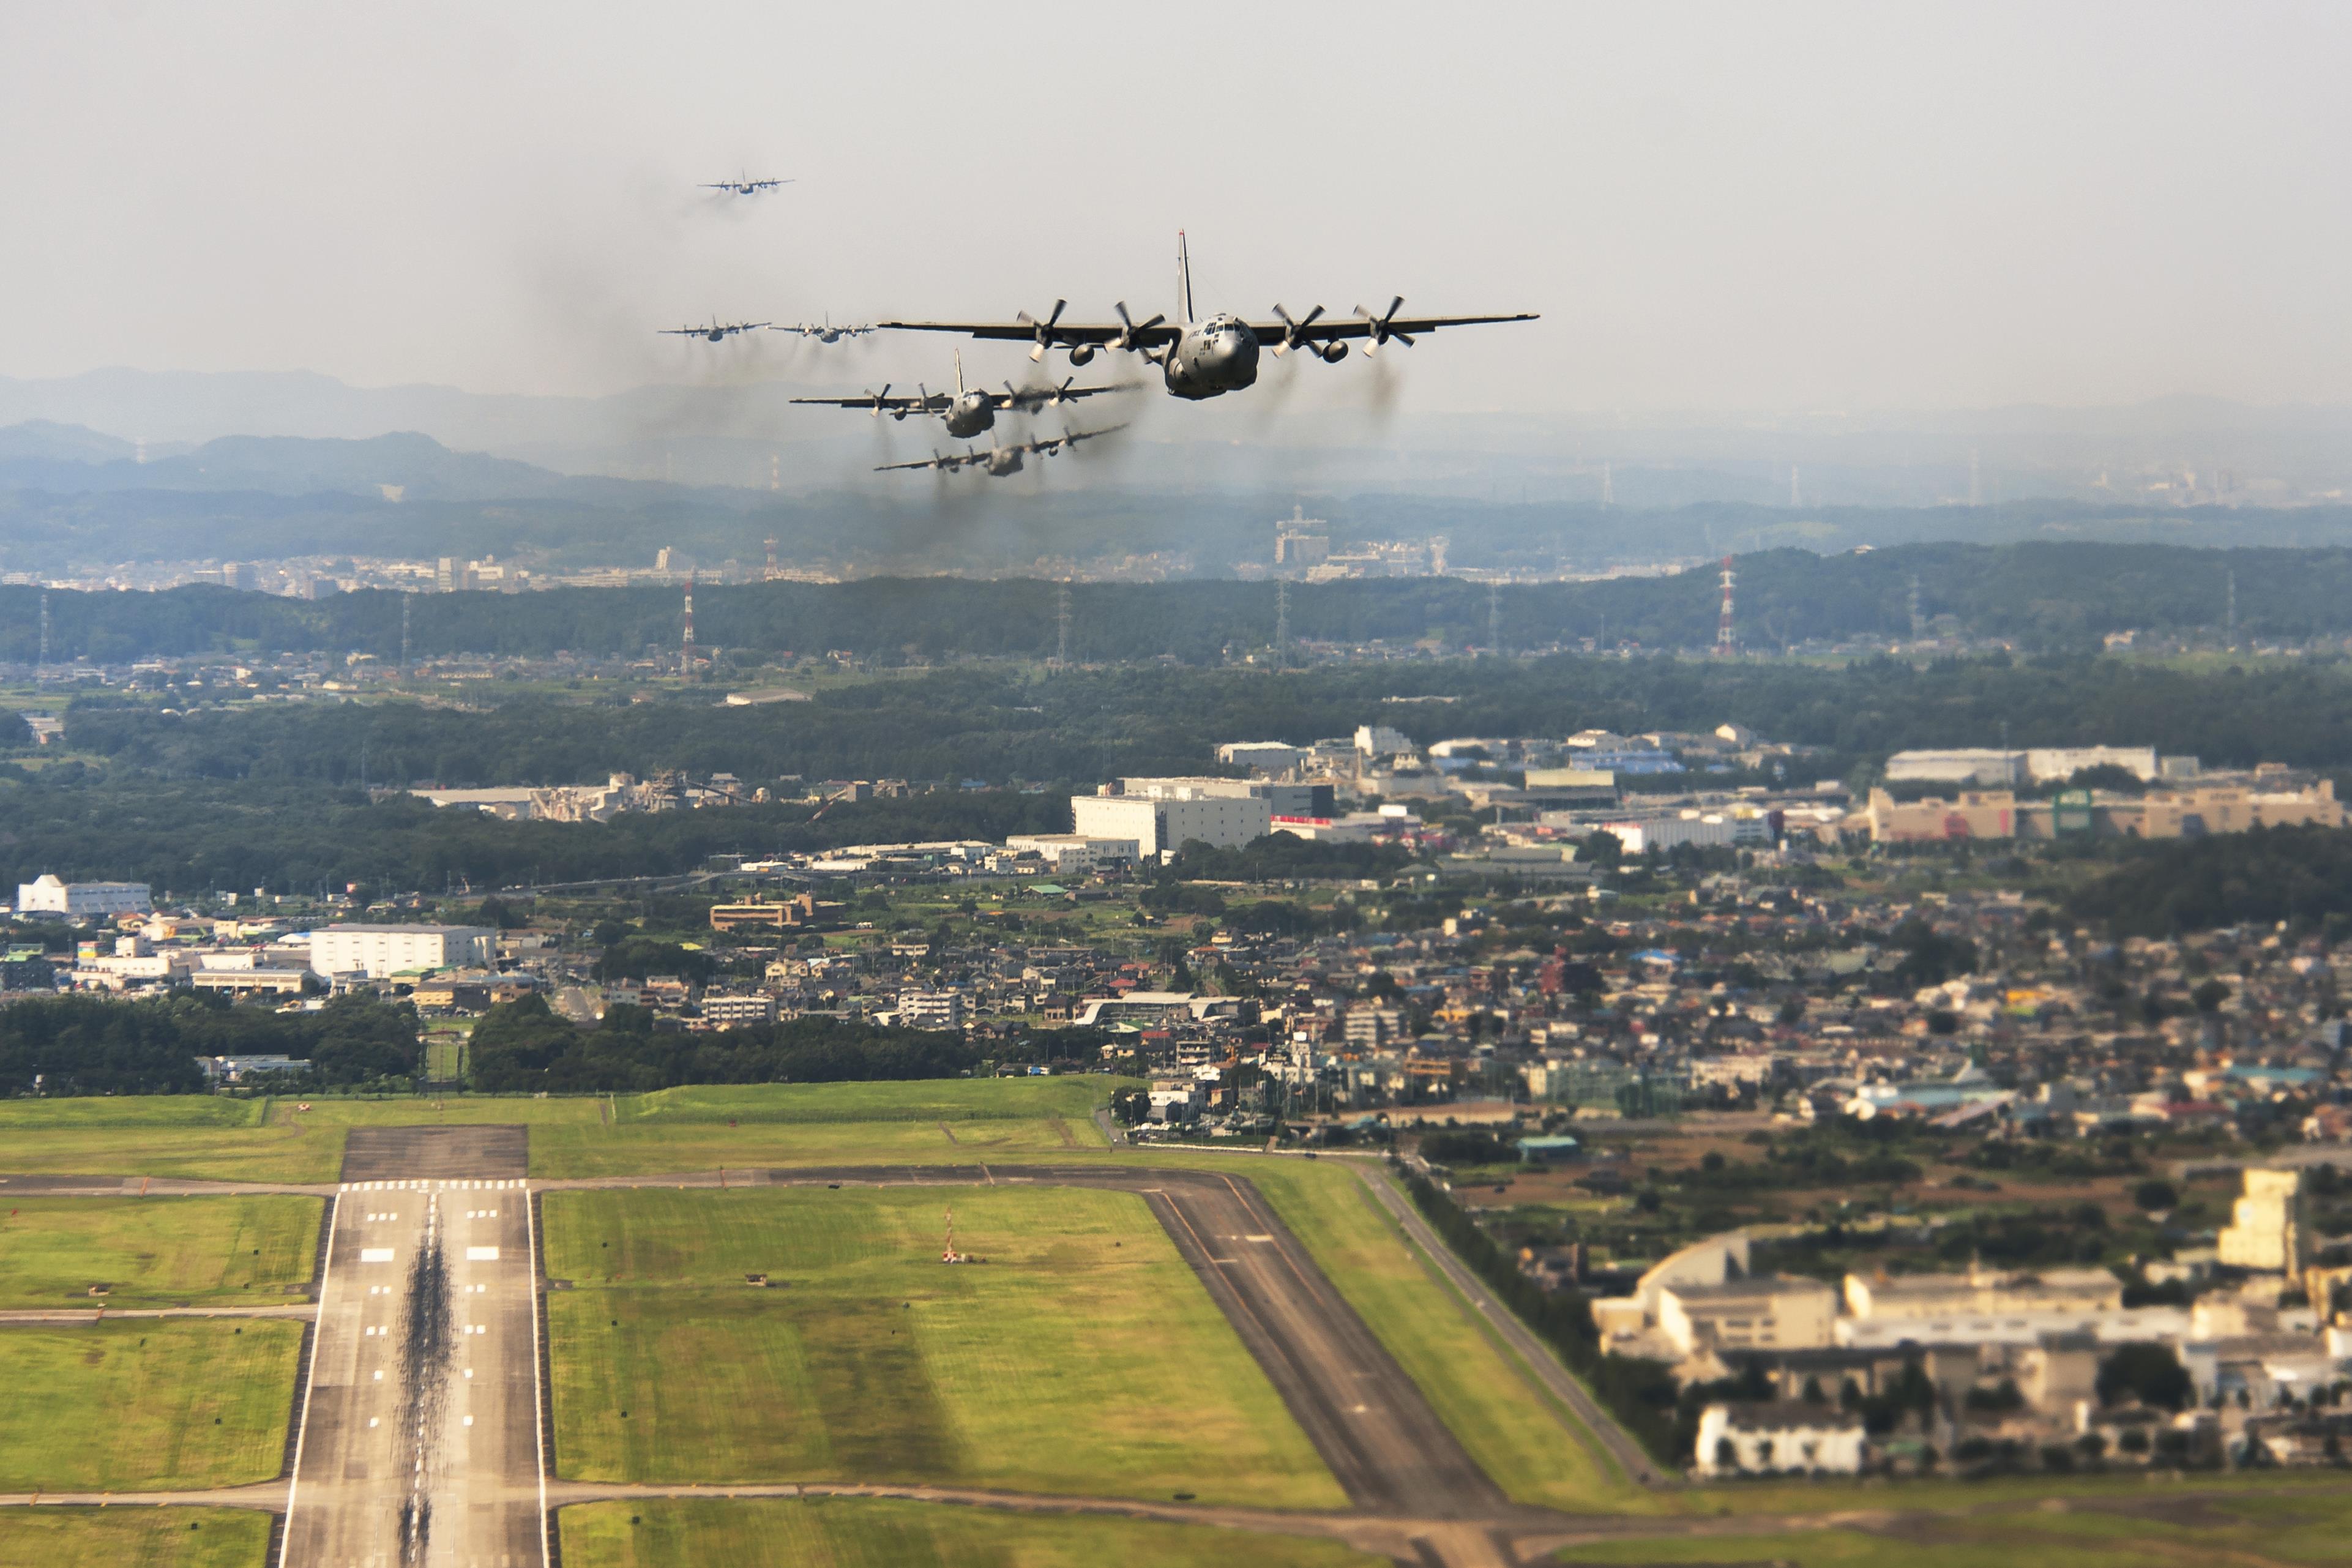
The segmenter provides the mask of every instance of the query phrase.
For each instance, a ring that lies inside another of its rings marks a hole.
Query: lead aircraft
[[[1319,304],[1295,320],[1278,303],[1273,308],[1274,322],[1253,322],[1228,312],[1195,320],[1186,237],[1180,230],[1177,293],[1180,320],[1171,323],[1161,314],[1134,322],[1124,301],[1116,304],[1117,323],[1065,323],[1061,318],[1067,302],[1059,299],[1043,321],[1021,311],[1012,322],[881,321],[882,330],[955,332],[983,340],[1032,342],[1031,360],[1043,361],[1048,352],[1060,348],[1073,366],[1083,366],[1100,350],[1139,353],[1160,367],[1166,390],[1176,397],[1198,401],[1249,387],[1257,376],[1262,348],[1278,356],[1301,350],[1335,364],[1348,356],[1348,340],[1367,339],[1362,352],[1369,356],[1392,340],[1412,347],[1417,335],[1447,327],[1537,320],[1536,314],[1402,317],[1401,295],[1381,314],[1358,306],[1352,318],[1328,318]]]

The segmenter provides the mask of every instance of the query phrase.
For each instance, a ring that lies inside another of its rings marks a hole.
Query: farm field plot
[[[131,1199],[25,1197],[9,1201],[0,1215],[0,1309],[95,1305],[88,1291],[94,1283],[110,1287],[103,1303],[110,1307],[286,1303],[311,1279],[323,1200],[297,1194]]]
[[[951,1190],[651,1190],[551,1194],[544,1202],[547,1270],[572,1286],[550,1297],[557,1468],[565,1478],[656,1482],[818,1479],[921,1481],[1118,1496],[1197,1494],[1203,1502],[1339,1508],[1345,1499],[1265,1377],[1138,1196],[1088,1190],[979,1187]],[[940,1264],[945,1208],[953,1204],[959,1246],[992,1260],[965,1268]]]
[[[264,1568],[270,1533],[269,1516],[257,1510],[220,1509],[144,1510],[41,1507],[0,1509],[0,1561],[17,1568],[82,1568],[101,1563],[110,1568]]]
[[[820,1564],[836,1568],[1096,1568],[1106,1563],[1150,1563],[1155,1568],[1223,1568],[1237,1561],[1266,1568],[1374,1568],[1388,1562],[1332,1542],[1248,1534],[1216,1528],[1085,1516],[1030,1516],[887,1500],[818,1499],[740,1500],[658,1500],[573,1506],[559,1514],[562,1558],[568,1568],[672,1568],[677,1564],[728,1564],[731,1568]]]
[[[299,1323],[275,1320],[246,1321],[120,1321],[73,1328],[12,1327],[0,1331],[0,1389],[6,1389],[6,1419],[0,1421],[0,1490],[173,1489],[252,1483],[280,1472],[302,1331]]]

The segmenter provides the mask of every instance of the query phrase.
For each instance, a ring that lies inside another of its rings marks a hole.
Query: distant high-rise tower
[[[777,553],[777,541],[773,538],[770,538],[765,541],[766,560],[765,564],[765,579],[773,581],[779,574]]]
[[[1487,599],[1488,639],[1490,651],[1498,654],[1502,651],[1499,596],[1499,583],[1489,581]]]
[[[1276,668],[1286,665],[1288,637],[1287,614],[1287,583],[1277,580],[1276,616],[1274,647]]]
[[[45,677],[49,659],[50,645],[50,610],[48,589],[43,588],[39,603],[39,638],[37,674]]]
[[[1057,591],[1056,626],[1057,630],[1056,646],[1054,666],[1055,669],[1066,668],[1068,661],[1068,633],[1070,618],[1070,595],[1068,586],[1064,584]]]
[[[408,675],[411,666],[411,614],[413,595],[404,591],[402,597],[402,618],[400,660],[398,673],[404,678]]]
[[[1721,581],[1723,592],[1715,651],[1718,656],[1730,657],[1737,651],[1734,626],[1734,595],[1735,576],[1732,556],[1727,555],[1722,560]]]
[[[1924,640],[1924,621],[1921,606],[1919,578],[1914,574],[1909,579],[1908,596],[1908,607],[1912,641],[1916,643]]]
[[[2233,569],[2226,574],[2226,630],[2225,647],[2234,651],[2238,645],[2237,615],[2234,574]]]
[[[1970,456],[1969,498],[1969,505],[1975,507],[1983,505],[1980,460],[1979,452],[1972,448]]]
[[[1615,505],[1612,467],[1609,461],[1604,460],[1601,480],[1601,503],[1604,505]]]
[[[1802,506],[1801,493],[1800,482],[1800,468],[1792,464],[1790,472],[1790,485],[1789,504],[1792,509]]]
[[[682,679],[692,679],[695,670],[696,643],[694,619],[694,591],[696,584],[696,574],[690,571],[684,593],[681,667]]]

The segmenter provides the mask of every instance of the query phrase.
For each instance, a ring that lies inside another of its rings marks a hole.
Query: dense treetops
[[[474,1027],[468,1054],[470,1087],[484,1092],[639,1092],[684,1085],[908,1079],[956,1077],[975,1066],[979,1055],[959,1035],[890,1028],[816,1016],[698,1035],[655,1028],[653,1016],[630,1006],[613,1007],[598,1027],[583,1028],[551,1012],[542,998],[533,996],[495,1007]]]
[[[293,1014],[234,1006],[219,996],[183,992],[133,1002],[82,995],[27,999],[0,1009],[0,1097],[36,1093],[53,1095],[117,1095],[201,1092],[208,1084],[196,1058],[214,1056],[279,1055],[310,1062],[308,1081],[322,1087],[350,1087],[415,1075],[419,1053],[414,1008],[362,997],[338,998],[318,1012]]]

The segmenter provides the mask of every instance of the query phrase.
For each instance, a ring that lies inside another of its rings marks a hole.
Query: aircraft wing
[[[789,400],[792,404],[821,405],[892,413],[914,413],[924,414],[945,411],[952,402],[951,395],[944,394],[912,396],[875,395],[835,397],[796,397]]]
[[[990,395],[997,410],[1034,411],[1058,403],[1116,392],[1134,390],[1143,384],[1136,381],[1087,387],[1032,387],[1013,389],[1005,393]]]
[[[1037,342],[1039,330],[1036,323],[1015,321],[992,322],[901,321],[887,321],[875,323],[875,330],[929,331],[957,333],[985,341]],[[1079,323],[1057,321],[1050,328],[1051,340],[1056,347],[1080,343],[1107,345],[1126,336],[1129,329],[1119,323]],[[1157,348],[1177,340],[1181,330],[1171,323],[1135,328],[1131,339],[1137,348]]]
[[[950,469],[987,461],[988,454],[969,452],[958,455],[936,456],[928,459],[877,466],[873,472],[915,469]]]
[[[1354,315],[1340,317],[1322,315],[1302,328],[1300,335],[1304,340],[1324,342],[1370,337],[1377,334],[1410,340],[1412,336],[1447,327],[1525,321],[1539,319],[1536,313],[1453,316],[1405,316],[1395,313],[1383,318],[1370,318],[1360,310]],[[1284,343],[1291,329],[1278,320],[1271,321],[1252,321],[1247,324],[1263,345]]]
[[[1031,441],[1026,448],[1034,453],[1049,455],[1085,440],[1109,435],[1127,428],[1125,423],[1099,430],[1067,432],[1058,437]]]

